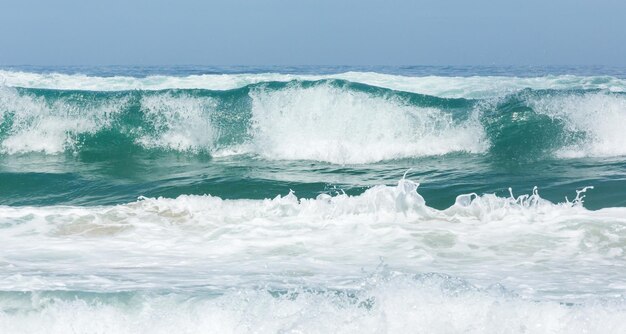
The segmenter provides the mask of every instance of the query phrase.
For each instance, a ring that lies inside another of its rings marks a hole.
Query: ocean
[[[131,66],[77,67],[6,66],[0,68],[0,333],[626,333],[626,69],[605,67],[387,66],[208,67],[204,66],[136,67]]]

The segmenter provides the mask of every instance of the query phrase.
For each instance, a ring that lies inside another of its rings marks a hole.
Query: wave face
[[[86,151],[109,152],[113,150],[169,150],[219,156],[248,153],[272,160],[311,160],[342,164],[354,164],[455,153],[487,154],[506,159],[528,159],[586,157],[610,157],[626,155],[625,136],[619,125],[626,119],[626,95],[601,91],[560,91],[526,90],[496,98],[479,100],[449,99],[385,89],[345,81],[324,80],[318,81],[267,82],[227,91],[185,90],[105,92],[42,90],[4,87],[0,91],[0,149],[4,154],[81,152]]]

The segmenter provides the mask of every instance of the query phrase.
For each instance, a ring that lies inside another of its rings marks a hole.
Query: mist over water
[[[409,332],[616,333],[625,332],[626,244],[626,84],[620,71],[591,68],[563,72],[547,68],[529,76],[516,69],[310,68],[298,69],[153,69],[145,73],[133,68],[66,70],[24,68],[0,69],[0,332],[162,332],[176,330],[219,332]]]

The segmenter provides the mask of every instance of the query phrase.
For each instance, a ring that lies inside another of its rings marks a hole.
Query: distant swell
[[[314,81],[325,80],[343,80],[396,90],[441,97],[458,98],[485,98],[501,96],[527,88],[538,90],[604,90],[612,92],[626,92],[626,80],[608,76],[551,75],[539,77],[474,76],[470,77],[427,76],[417,77],[385,74],[373,72],[352,72],[324,75],[305,75],[270,73],[246,74],[212,74],[181,76],[156,75],[145,77],[117,76],[106,77],[90,76],[81,74],[39,73],[0,70],[0,85],[15,87],[68,90],[99,91],[150,90],[182,89],[231,90],[265,82]]]
[[[603,157],[626,155],[626,134],[622,129],[626,116],[626,96],[622,93],[594,90],[523,90],[497,97],[480,99],[444,98],[394,90],[341,80],[263,82],[228,90],[175,89],[156,91],[85,91],[3,87],[0,91],[0,151],[4,154],[22,154],[38,152],[48,154],[72,153],[129,154],[138,150],[168,150],[216,157],[235,154],[250,154],[273,160],[311,160],[342,164],[363,163],[457,153],[489,154],[498,159],[531,160],[548,158]]]

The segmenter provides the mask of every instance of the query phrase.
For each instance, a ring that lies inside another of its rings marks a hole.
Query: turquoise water
[[[4,332],[164,332],[174,330],[232,332],[424,331],[429,332],[621,332],[625,331],[626,247],[626,73],[623,69],[595,67],[360,67],[224,68],[187,66],[139,68],[134,67],[72,68],[18,67],[0,69],[0,328]]]

